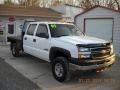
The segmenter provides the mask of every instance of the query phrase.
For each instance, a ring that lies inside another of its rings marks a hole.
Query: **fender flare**
[[[62,48],[56,47],[51,47],[49,55],[49,56],[51,62],[54,58],[56,54],[54,53],[60,52],[64,54],[64,56],[70,57],[71,59],[71,56],[70,51],[67,50]]]

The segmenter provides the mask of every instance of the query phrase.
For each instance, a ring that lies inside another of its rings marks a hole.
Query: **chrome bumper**
[[[112,65],[113,63],[114,65],[115,59],[115,54],[113,54],[113,55],[107,58],[104,59],[108,60],[107,59],[111,61],[107,62],[103,63],[105,64],[98,64],[86,66],[82,66],[70,63],[70,68],[73,68],[71,69],[75,68],[81,70],[88,70],[99,69],[108,67]],[[94,61],[96,60],[92,60],[90,61]]]

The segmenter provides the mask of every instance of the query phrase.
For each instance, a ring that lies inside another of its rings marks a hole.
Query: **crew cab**
[[[113,51],[113,47],[112,43],[108,42],[108,41],[93,37],[85,35],[83,32],[81,32],[79,28],[73,24],[68,23],[54,22],[29,22],[29,24],[25,25],[23,32],[22,30],[22,35],[18,37],[9,37],[9,41],[11,42],[11,45],[10,45],[13,56],[18,57],[21,51],[39,58],[46,61],[50,62],[52,66],[52,72],[55,79],[61,82],[62,82],[69,79],[70,75],[70,67],[74,67],[80,70],[84,70],[85,71],[89,70],[102,71],[107,68],[114,64],[115,60],[115,55]]]

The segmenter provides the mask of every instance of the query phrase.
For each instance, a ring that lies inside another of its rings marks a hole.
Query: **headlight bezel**
[[[78,58],[82,60],[86,59],[90,59],[91,57],[91,55],[90,48],[82,47],[78,47]]]

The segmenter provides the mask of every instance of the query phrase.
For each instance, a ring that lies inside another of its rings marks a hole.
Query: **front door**
[[[34,45],[35,48],[37,58],[38,57],[44,60],[49,61],[49,45],[50,41],[48,31],[47,25],[45,24],[39,24],[38,28],[35,35],[34,40],[35,40],[34,43],[35,47]],[[47,36],[49,37],[46,37]]]

